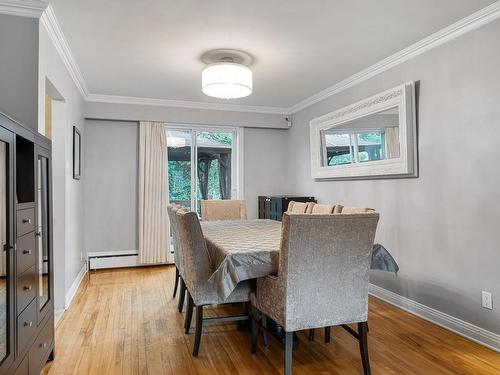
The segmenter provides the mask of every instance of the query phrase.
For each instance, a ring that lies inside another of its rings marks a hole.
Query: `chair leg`
[[[251,329],[251,354],[256,354],[257,350],[257,346],[258,332],[259,331],[257,323],[259,315],[259,311],[256,307],[252,306],[252,310]]]
[[[185,328],[185,334],[189,334],[192,319],[194,302],[191,295],[190,295],[189,291],[187,291],[188,303],[186,312],[184,328]]]
[[[358,323],[359,346],[363,366],[364,374],[365,375],[371,375],[369,360],[368,352],[367,333],[367,322]]]
[[[309,332],[309,341],[312,342],[314,341],[315,337],[315,329],[310,329]]]
[[[284,369],[284,375],[292,375],[292,362],[293,340],[293,332],[286,332],[285,335],[285,348]]]
[[[331,341],[331,327],[325,327],[325,343],[330,343]]]
[[[193,356],[198,356],[201,339],[202,332],[203,318],[203,306],[196,306],[196,328],[194,345],[193,352]]]
[[[178,287],[179,281],[180,276],[178,268],[176,266],[175,281],[173,292],[173,298],[175,298]]]
[[[269,341],[267,331],[267,316],[264,314],[262,314],[262,326],[264,329],[262,330],[263,334],[264,347],[265,345],[266,349],[269,345]]]
[[[182,312],[183,309],[185,296],[186,292],[186,288],[184,280],[181,277],[180,279],[180,286],[178,306],[178,311],[181,312]]]

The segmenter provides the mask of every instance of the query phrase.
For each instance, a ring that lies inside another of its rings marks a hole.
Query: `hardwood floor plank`
[[[194,359],[191,354],[195,334],[185,335],[183,329],[184,315],[176,311],[177,302],[172,298],[175,268],[170,266],[97,271],[91,273],[82,284],[71,306],[62,317],[56,329],[56,359],[45,367],[44,374],[57,375],[156,375],[160,374],[175,375],[277,375],[282,373],[284,350],[272,339],[269,347],[265,348],[260,337],[257,355],[250,355],[250,333],[238,331],[234,323],[220,324],[207,324],[204,328],[199,357]],[[373,374],[396,375],[500,375],[500,354],[479,345],[370,296],[369,313],[370,331],[368,335],[370,361]],[[317,329],[314,343],[308,342],[307,332],[299,332],[299,346],[293,353],[293,367],[295,375],[342,375],[363,374],[357,341],[339,327],[333,327],[331,344],[324,344],[324,331]],[[223,308],[206,307],[206,317],[241,313],[241,306],[236,305]]]

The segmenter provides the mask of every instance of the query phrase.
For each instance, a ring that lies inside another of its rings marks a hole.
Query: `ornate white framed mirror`
[[[354,179],[373,178],[414,177],[418,176],[417,153],[415,99],[415,86],[413,82],[409,82],[403,85],[396,87],[320,117],[313,119],[310,123],[311,169],[312,177],[316,179]]]

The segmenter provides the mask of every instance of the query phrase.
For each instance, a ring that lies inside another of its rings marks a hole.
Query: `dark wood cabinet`
[[[311,196],[307,196],[279,195],[273,196],[258,196],[258,215],[259,219],[268,219],[280,221],[282,220],[283,213],[287,211],[289,202],[291,201],[302,202],[316,202],[315,198]]]
[[[0,112],[0,242],[3,247],[0,256],[0,374],[39,375],[47,359],[53,358],[54,343],[53,282],[52,257],[51,168],[51,141],[34,132]]]

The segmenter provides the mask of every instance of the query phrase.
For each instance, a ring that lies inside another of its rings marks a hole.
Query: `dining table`
[[[215,221],[202,221],[201,225],[214,272],[209,279],[208,282],[213,284],[218,295],[223,299],[227,298],[240,282],[278,273],[282,223],[274,220],[256,219],[254,220]],[[389,272],[398,273],[399,267],[391,255],[381,244],[374,244],[372,254],[371,269]]]

